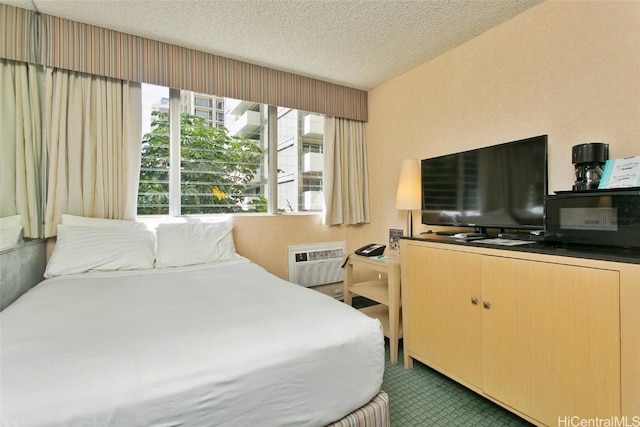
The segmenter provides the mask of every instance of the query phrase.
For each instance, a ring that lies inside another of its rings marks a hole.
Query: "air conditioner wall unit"
[[[297,245],[292,245],[288,247],[288,269],[289,275],[288,280],[301,286],[310,287],[339,282],[343,280],[343,271],[342,266],[346,252],[346,241],[333,242],[313,243]]]

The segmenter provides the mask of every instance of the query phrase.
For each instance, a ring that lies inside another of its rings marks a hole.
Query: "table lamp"
[[[396,208],[400,210],[407,210],[407,237],[412,237],[412,211],[421,208],[421,180],[420,161],[417,159],[405,159],[402,163],[397,189],[396,202]]]

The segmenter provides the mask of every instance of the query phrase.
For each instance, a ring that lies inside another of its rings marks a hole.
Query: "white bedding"
[[[197,267],[73,275],[47,279],[0,313],[0,418],[3,426],[280,426],[327,425],[368,402],[380,389],[384,367],[384,342],[378,321],[367,317],[348,306],[319,293],[279,279],[245,259]]]

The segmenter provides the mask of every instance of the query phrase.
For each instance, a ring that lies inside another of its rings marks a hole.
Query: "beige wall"
[[[235,239],[238,252],[281,277],[287,278],[287,245],[303,243],[346,240],[349,252],[368,242],[386,242],[389,228],[405,228],[405,213],[394,209],[395,193],[401,160],[408,158],[422,158],[544,134],[549,134],[549,191],[570,189],[573,182],[571,147],[579,143],[600,141],[610,143],[611,158],[640,154],[640,23],[640,2],[545,2],[448,53],[372,90],[369,94],[369,121],[366,129],[370,173],[372,224],[354,227],[321,226],[321,215],[239,216],[235,218]],[[425,231],[416,212],[414,218],[415,232]]]
[[[322,226],[321,214],[308,214],[288,215],[240,215],[234,217],[234,239],[237,252],[265,268],[272,273],[284,279],[288,279],[287,249],[289,245],[309,243],[341,241],[346,240],[346,227],[338,226]]]
[[[287,250],[289,245],[324,242],[346,241],[348,254],[368,242],[362,235],[367,226],[328,226],[322,225],[322,216],[318,214],[296,214],[292,215],[282,214],[280,215],[239,215],[234,217],[234,240],[237,252],[255,262],[277,276],[287,279],[288,275]],[[385,237],[375,241],[386,243]]]
[[[571,146],[587,142],[605,142],[610,144],[610,158],[640,155],[640,2],[595,1],[591,2],[552,2],[541,4],[434,60],[380,86],[369,93],[369,121],[366,128],[370,172],[372,223],[359,231],[360,241],[385,241],[389,228],[404,228],[405,214],[394,209],[394,198],[401,161],[406,158],[423,158],[545,134],[549,134],[549,191],[572,189],[573,167],[571,160]],[[414,234],[426,230],[415,211]]]

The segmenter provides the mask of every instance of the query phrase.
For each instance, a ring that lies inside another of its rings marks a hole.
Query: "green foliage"
[[[257,212],[266,213],[267,211],[267,198],[261,195],[251,200],[250,200],[249,204],[251,207],[250,211]]]
[[[138,193],[138,214],[169,214],[169,128],[168,117],[167,113],[152,112],[152,131],[143,136],[142,147],[140,177]]]
[[[184,112],[181,117],[181,196],[182,214],[226,213],[248,211],[266,211],[266,199],[262,196],[249,202],[249,207],[242,208],[249,186],[256,174],[262,155],[262,150],[258,142],[237,136],[230,136],[226,129],[209,127],[204,119]],[[169,126],[167,113],[153,112],[152,130],[143,137],[140,182],[138,194],[138,214],[168,214],[169,210]]]

